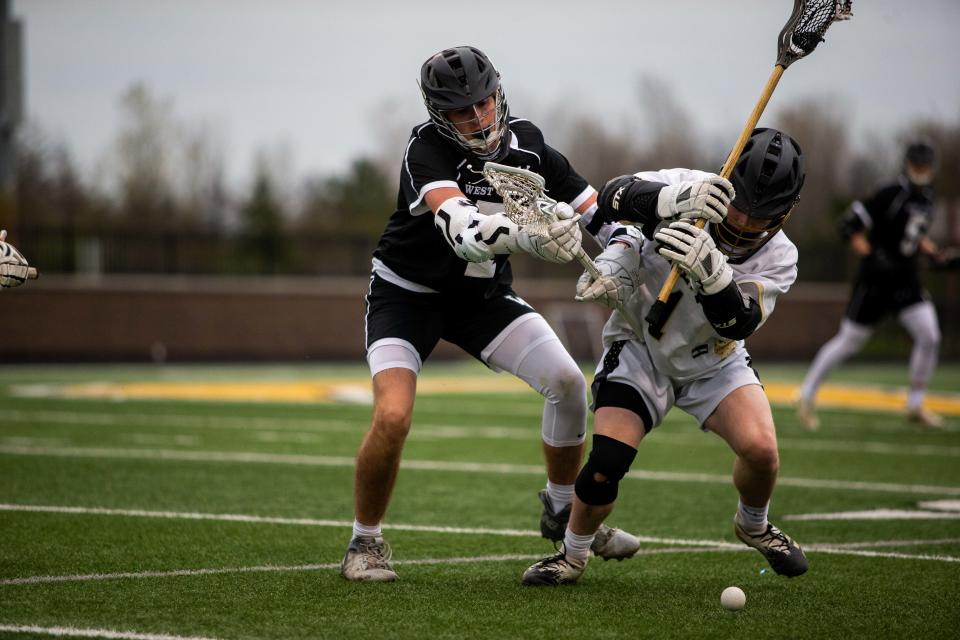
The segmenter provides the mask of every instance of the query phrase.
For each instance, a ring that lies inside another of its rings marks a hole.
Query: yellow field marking
[[[907,404],[907,391],[902,389],[891,389],[866,385],[830,385],[821,386],[817,398],[817,405],[821,407],[841,408],[887,412],[904,412]],[[960,416],[960,395],[945,393],[928,393],[925,398],[925,405],[928,409],[945,415]],[[783,405],[791,405],[795,403],[799,392],[799,387],[793,384],[779,383],[765,383],[765,390],[772,404]]]
[[[68,385],[59,389],[58,395],[74,398],[147,399],[267,402],[334,402],[339,401],[370,402],[370,381],[366,378],[342,378],[326,380],[261,382],[228,381],[220,382],[126,382]],[[887,412],[904,412],[906,405],[907,391],[867,385],[823,385],[818,396],[818,406],[825,408],[839,408]],[[422,394],[487,393],[519,393],[531,390],[524,382],[511,376],[426,377],[418,381],[418,391]],[[945,415],[960,416],[960,394],[928,393],[925,403],[929,409]],[[796,384],[768,382],[764,387],[772,404],[782,406],[794,405],[799,390]]]

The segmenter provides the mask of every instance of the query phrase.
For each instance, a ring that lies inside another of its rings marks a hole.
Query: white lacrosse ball
[[[721,605],[726,609],[732,611],[739,611],[745,606],[746,598],[744,591],[738,587],[731,586],[724,589],[720,598]]]

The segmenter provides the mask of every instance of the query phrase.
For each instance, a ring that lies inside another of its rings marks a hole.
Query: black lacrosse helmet
[[[904,161],[915,165],[930,166],[934,165],[936,161],[936,149],[928,139],[922,138],[911,141],[907,146],[904,157]]]
[[[731,219],[730,214],[722,223],[710,225],[710,230],[717,247],[728,256],[730,262],[738,264],[754,254],[780,230],[798,201],[805,177],[802,151],[796,141],[786,134],[775,129],[756,128],[748,140],[729,178],[737,191],[731,205],[746,216],[746,221]]]
[[[510,133],[508,124],[509,110],[500,82],[500,75],[486,55],[477,48],[469,46],[459,46],[444,50],[428,58],[422,66],[419,85],[431,120],[442,135],[452,141],[463,151],[480,160],[502,160],[509,151]],[[495,116],[492,122],[484,127],[478,105],[492,95],[494,99]],[[451,118],[452,112],[471,108],[473,113],[466,117]],[[458,123],[465,131],[457,129]]]

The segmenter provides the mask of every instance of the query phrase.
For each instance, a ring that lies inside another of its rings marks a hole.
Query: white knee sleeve
[[[397,338],[384,338],[374,342],[367,350],[367,358],[372,377],[381,371],[392,368],[406,368],[418,374],[422,366],[422,362],[416,349],[410,342]]]
[[[546,444],[556,447],[578,446],[585,440],[587,407],[586,396],[586,382],[582,373],[545,320],[538,314],[529,314],[519,318],[512,323],[491,342],[490,351],[484,350],[483,357],[492,367],[512,373],[526,382],[545,398],[542,426],[542,438]]]

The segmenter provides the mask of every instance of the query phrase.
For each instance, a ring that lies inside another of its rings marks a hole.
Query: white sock
[[[555,484],[548,480],[546,484],[546,491],[552,505],[554,512],[558,512],[568,505],[571,504],[575,493],[575,484],[565,485]]]
[[[574,534],[569,527],[565,530],[564,541],[564,550],[566,555],[571,558],[582,562],[586,562],[589,556],[590,548],[595,537],[595,534],[583,535]]]
[[[381,522],[374,525],[364,525],[355,519],[353,525],[353,537],[382,537]]]
[[[919,411],[922,407],[924,395],[924,389],[911,389],[908,394],[907,408],[909,412]]]
[[[742,501],[739,501],[736,517],[741,527],[746,531],[750,533],[761,532],[765,531],[768,523],[767,517],[768,513],[769,503],[761,508],[744,505]]]

